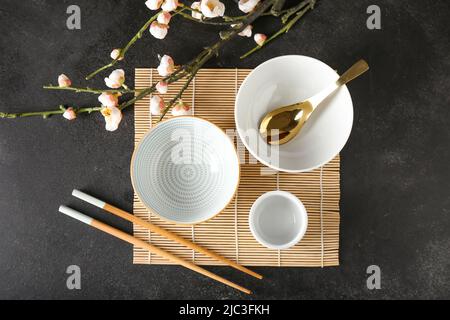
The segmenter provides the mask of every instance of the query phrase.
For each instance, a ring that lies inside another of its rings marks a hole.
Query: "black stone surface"
[[[254,268],[266,276],[264,281],[253,280],[228,268],[208,268],[254,290],[253,298],[273,299],[450,298],[450,245],[449,100],[450,44],[450,1],[377,0],[382,12],[382,30],[368,31],[366,9],[373,1],[320,0],[317,8],[281,39],[243,62],[237,57],[253,45],[252,40],[240,39],[229,45],[218,59],[210,61],[208,67],[254,67],[270,58],[286,54],[301,54],[315,57],[342,71],[359,58],[365,57],[371,65],[371,73],[350,85],[355,107],[354,129],[348,144],[342,152],[342,184],[341,267],[322,269],[294,268],[288,269]],[[129,176],[129,164],[133,146],[133,112],[129,109],[119,131],[107,134],[101,116],[83,117],[71,124],[58,116],[44,121],[40,118],[0,121],[0,298],[13,299],[208,299],[249,298],[231,289],[182,268],[173,266],[140,266],[132,264],[132,247],[57,213],[59,204],[67,204],[130,232],[131,226],[71,197],[74,186],[131,211],[133,193]],[[76,84],[84,85],[83,76],[107,61],[111,48],[122,46],[150,15],[143,1],[89,0],[61,1],[32,0],[24,1],[3,0],[0,9],[0,110],[9,112],[55,108],[59,103],[89,105],[96,102],[96,97],[41,90],[42,85],[55,82],[58,74],[67,73]],[[156,67],[158,54],[169,53],[180,63],[186,62],[204,46],[215,41],[219,29],[174,18],[167,40],[159,41],[147,35],[131,50],[125,65],[130,84],[134,76],[133,67]],[[70,31],[66,28],[66,9],[71,4],[80,5],[82,12],[82,30]],[[83,289],[71,291],[66,288],[66,268],[72,264],[81,266]],[[382,273],[382,290],[369,291],[366,286],[366,268],[373,264],[380,266]],[[255,30],[269,32],[276,29],[275,19],[268,18],[256,24]],[[102,85],[102,76],[88,84],[94,88]],[[232,1],[226,1],[228,8],[235,7]]]

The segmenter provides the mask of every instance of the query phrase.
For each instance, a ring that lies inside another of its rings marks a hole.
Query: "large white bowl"
[[[238,187],[240,171],[239,162],[235,147],[230,139],[223,131],[213,124],[200,118],[188,117],[177,117],[159,124],[150,130],[140,142],[133,155],[131,165],[131,177],[134,188],[140,200],[146,207],[166,220],[179,224],[195,224],[208,220],[222,211],[232,199]]]
[[[248,150],[257,160],[274,169],[289,172],[300,172],[307,171],[320,167],[334,158],[344,147],[350,135],[353,123],[353,103],[349,92],[346,86],[339,89],[319,106],[305,125],[298,136],[288,143],[280,146],[269,146],[263,139],[258,132],[259,123],[264,115],[278,107],[302,101],[312,96],[340,77],[331,67],[316,59],[304,56],[282,56],[270,60],[257,67],[246,79],[242,85],[237,96],[235,111],[235,120],[239,136]]]

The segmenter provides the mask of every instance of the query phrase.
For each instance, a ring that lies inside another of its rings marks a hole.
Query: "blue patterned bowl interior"
[[[131,166],[131,175],[135,192],[146,207],[166,220],[181,224],[195,224],[208,220],[223,210],[232,199],[238,186],[239,180],[239,163],[235,148],[230,138],[221,130],[210,122],[199,118],[189,117],[179,117],[160,123],[149,132],[142,140],[134,153]]]

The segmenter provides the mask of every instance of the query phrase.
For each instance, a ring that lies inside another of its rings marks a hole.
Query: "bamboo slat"
[[[267,169],[246,152],[245,162],[241,163],[241,181],[236,196],[226,209],[212,220],[195,226],[180,226],[165,221],[147,210],[135,195],[134,200],[134,214],[139,217],[197,243],[243,265],[254,266],[302,267],[327,267],[339,265],[339,249],[340,215],[339,211],[340,191],[340,160],[338,156],[322,168],[307,173],[295,174],[286,173],[260,174],[263,168]],[[260,245],[252,236],[248,224],[248,216],[251,205],[261,194],[278,188],[293,193],[301,199],[308,211],[309,223],[307,232],[303,240],[294,247],[287,250],[270,250]],[[183,96],[183,100],[193,106],[194,114],[213,122],[224,130],[234,130],[234,108],[235,98],[239,87],[251,70],[245,69],[202,69]],[[148,231],[138,225],[134,225],[134,236],[163,249],[179,257],[190,260],[199,265],[221,265],[221,263]],[[149,97],[137,102],[135,106],[135,143],[137,144],[143,136],[157,121],[157,117],[151,117],[149,110]],[[160,79],[155,69],[141,68],[136,69],[135,89],[147,88],[154,82]],[[152,254],[135,246],[133,257],[134,264],[172,264],[168,260]],[[180,81],[171,85],[168,92],[164,97],[167,102],[184,84]],[[242,148],[242,143],[235,137],[235,142],[238,148]]]

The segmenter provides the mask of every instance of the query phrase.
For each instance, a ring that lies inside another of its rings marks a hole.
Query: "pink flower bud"
[[[102,115],[104,116],[105,122],[105,129],[108,131],[115,131],[117,130],[122,119],[122,113],[120,109],[116,107],[104,107],[101,111]]]
[[[157,20],[160,24],[163,24],[168,25],[172,17],[172,15],[168,12],[163,11],[158,15]]]
[[[124,59],[125,58],[120,56],[121,52],[121,50],[119,49],[114,49],[111,53],[110,55],[113,60],[117,60],[116,59],[120,61]]]
[[[264,34],[257,33],[259,34],[255,34],[254,37],[255,42],[259,45],[257,46],[263,46],[267,38],[268,37]]]
[[[253,11],[260,1],[261,0],[239,0],[238,7],[239,5],[239,9],[245,13],[249,13],[249,12]]]
[[[165,0],[161,7],[163,11],[170,12],[176,10],[179,5],[179,4],[178,0]]]
[[[59,87],[70,87],[72,83],[70,79],[64,74],[60,74],[62,75],[59,75],[58,80]]]
[[[163,0],[149,0],[145,2],[145,5],[151,10],[157,10],[161,7]]]
[[[118,103],[118,96],[119,95],[115,94],[104,92],[98,98],[99,102],[103,105],[101,106],[110,107],[117,107]]]
[[[156,21],[155,21],[151,24],[150,28],[150,32],[155,38],[159,39],[163,39],[167,36],[169,27],[165,24],[162,24]]]
[[[68,107],[70,108],[67,108],[63,114],[63,117],[68,120],[73,120],[77,118],[77,117],[76,113],[72,107]]]
[[[125,74],[124,70],[120,69],[117,69],[112,72],[108,78],[105,78],[105,84],[110,88],[115,89],[119,88],[124,84],[125,80]]]
[[[150,101],[150,111],[152,115],[157,116],[161,115],[162,110],[163,111],[165,107],[165,103],[163,99],[159,96],[157,95],[153,95]]]
[[[161,82],[158,82],[156,86],[156,90],[161,94],[166,94],[168,91],[168,84],[165,82],[163,81],[159,81]]]
[[[169,56],[167,55],[165,55],[161,58],[160,63],[160,64],[157,69],[160,76],[164,77],[168,76],[174,72],[174,63],[173,59]]]
[[[172,115],[175,116],[185,116],[192,115],[192,108],[184,103],[185,102],[180,101],[179,103],[172,108]]]

